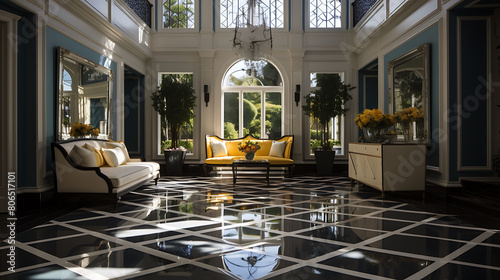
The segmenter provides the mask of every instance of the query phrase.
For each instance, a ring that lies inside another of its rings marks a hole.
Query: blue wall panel
[[[458,30],[459,18],[468,20],[473,16],[475,21],[483,19],[487,16],[493,15],[493,9],[469,8],[464,8],[468,1],[464,1],[449,12],[449,48],[448,52],[449,60],[449,94],[448,99],[449,107],[447,112],[449,119],[449,131],[448,135],[449,147],[449,160],[450,164],[449,173],[449,181],[458,181],[460,177],[470,177],[493,176],[495,172],[489,171],[458,171],[458,151],[462,152],[462,160],[460,164],[465,164],[470,165],[475,164],[480,167],[485,165],[485,151],[486,145],[483,144],[487,137],[487,129],[484,125],[484,117],[479,116],[484,112],[477,114],[472,118],[478,118],[478,123],[467,120],[461,119],[462,122],[460,125],[458,111],[463,109],[458,106],[459,102],[463,102],[470,92],[470,88],[480,85],[477,79],[478,72],[477,67],[483,67],[487,57],[485,56],[487,52],[470,54],[464,53],[480,47],[478,42],[471,40],[478,40],[484,44],[486,31],[484,29],[486,25],[475,25],[476,30],[471,30],[467,27],[459,34]],[[459,56],[459,39],[463,55],[461,65],[461,76],[465,75],[473,75],[474,78],[466,77],[466,81],[460,83],[460,88],[463,95],[459,96],[459,77],[458,73],[459,65],[457,57]],[[459,147],[458,134],[458,126],[462,125],[461,147]],[[484,111],[484,104],[478,104],[482,109]],[[484,147],[477,147],[480,145]]]
[[[365,107],[369,109],[378,108],[378,77],[368,76],[366,77],[365,78],[365,97],[366,105]]]
[[[46,32],[46,109],[47,107],[46,116],[47,121],[46,125],[47,157],[47,169],[52,170],[52,158],[50,150],[50,143],[56,141],[55,128],[55,122],[56,118],[55,109],[55,105],[57,93],[57,62],[56,49],[60,46],[73,52],[94,62],[109,68],[113,71],[114,78],[113,83],[113,90],[112,97],[115,101],[117,96],[116,85],[119,81],[116,80],[117,64],[111,61],[105,56],[87,47],[81,43],[65,35],[50,27],[46,27]],[[113,101],[113,108],[112,125],[113,129],[112,134],[116,136],[116,102]]]
[[[488,105],[486,87],[481,85],[480,78],[486,79],[488,71],[487,68],[488,51],[487,42],[488,44],[487,24],[486,20],[466,20],[460,22],[461,30],[460,42],[461,49],[459,57],[462,63],[460,80],[461,90],[460,98],[462,106],[461,125],[461,162],[462,166],[487,166],[488,152],[488,121]]]
[[[434,134],[439,128],[439,69],[439,32],[438,23],[429,28],[408,41],[404,44],[384,56],[384,92],[388,93],[388,62],[406,53],[422,44],[426,43],[430,43],[430,66],[431,70],[430,93],[430,108],[431,124],[430,131],[432,138],[431,147],[427,152],[427,165],[439,167],[439,150],[440,146],[439,139],[434,138]],[[385,108],[389,108],[387,93],[384,98]]]

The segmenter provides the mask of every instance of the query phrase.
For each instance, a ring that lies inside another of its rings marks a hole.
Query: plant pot
[[[315,152],[314,150],[316,163],[316,168],[318,176],[332,176],[333,174],[334,159],[335,157],[336,151],[330,151],[316,150]]]
[[[186,153],[186,151],[164,151],[164,153],[166,164],[166,174],[169,175],[181,175],[184,161]]]

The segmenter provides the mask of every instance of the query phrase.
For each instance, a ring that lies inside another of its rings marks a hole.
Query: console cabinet
[[[425,191],[426,146],[418,144],[389,144],[367,143],[349,143],[349,153],[348,157],[349,163],[349,167],[348,172],[352,182],[356,181],[375,188],[381,191]]]

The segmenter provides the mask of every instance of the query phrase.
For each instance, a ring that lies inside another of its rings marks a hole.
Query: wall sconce
[[[300,100],[300,85],[296,85],[295,98],[296,106],[298,107]]]
[[[206,103],[206,107],[208,107],[209,100],[210,98],[208,90],[208,85],[204,85],[204,102]]]

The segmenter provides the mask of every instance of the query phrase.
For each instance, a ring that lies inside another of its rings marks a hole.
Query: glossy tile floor
[[[80,209],[18,235],[16,246],[16,273],[6,272],[6,262],[1,262],[0,279],[276,279],[500,279],[500,232],[466,224],[454,216],[425,212],[405,203],[381,199],[380,193],[366,187],[351,189],[348,179],[339,177],[330,178],[302,177],[272,181],[269,187],[261,180],[250,181],[240,180],[234,188],[230,179],[198,177],[173,177],[162,179],[158,186],[147,185],[125,196],[116,204]],[[1,242],[0,249],[3,261],[8,252],[7,243]]]

